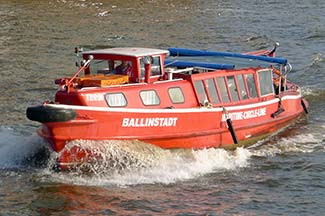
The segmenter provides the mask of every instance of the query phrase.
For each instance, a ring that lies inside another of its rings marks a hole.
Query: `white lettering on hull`
[[[123,118],[122,125],[122,127],[175,127],[178,119],[177,117],[171,118],[160,118],[156,117],[158,118]]]
[[[242,120],[256,118],[261,116],[265,116],[266,114],[266,107],[262,108],[247,111],[239,112],[230,112],[228,113],[228,117],[229,117],[233,120]],[[226,116],[224,113],[222,116],[222,121],[226,121]]]
[[[104,95],[102,94],[86,94],[86,100],[89,101],[103,101],[104,99]]]

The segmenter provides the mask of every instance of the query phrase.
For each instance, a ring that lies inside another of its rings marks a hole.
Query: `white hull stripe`
[[[205,107],[193,108],[160,109],[127,108],[113,108],[105,107],[83,106],[69,105],[57,104],[46,104],[45,106],[55,107],[59,108],[79,110],[99,111],[106,112],[116,112],[139,113],[186,113],[209,112],[219,112],[223,110],[221,107],[215,108],[209,108]],[[262,102],[259,102],[251,104],[234,106],[225,106],[226,110],[229,111],[248,109],[256,108],[258,107],[265,106],[279,102],[279,101],[278,97],[274,99]],[[300,96],[302,95],[288,95],[282,97],[281,101],[288,100],[296,100],[302,97]]]

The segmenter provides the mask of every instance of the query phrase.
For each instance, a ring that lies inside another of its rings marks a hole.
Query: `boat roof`
[[[88,55],[91,54],[102,54],[117,55],[128,56],[139,57],[144,56],[151,55],[168,54],[169,52],[168,50],[156,49],[149,48],[129,47],[121,47],[117,48],[111,48],[95,50],[87,51],[82,52],[82,54]]]

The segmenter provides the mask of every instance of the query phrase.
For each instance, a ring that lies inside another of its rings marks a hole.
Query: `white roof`
[[[121,47],[119,48],[112,48],[95,50],[87,51],[82,52],[82,54],[108,54],[117,55],[130,56],[137,57],[151,55],[165,54],[169,53],[169,51],[160,49],[145,48],[129,47]]]

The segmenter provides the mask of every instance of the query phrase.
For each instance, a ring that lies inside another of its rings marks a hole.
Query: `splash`
[[[305,134],[300,134],[290,137],[283,137],[276,141],[271,141],[265,145],[261,146],[260,148],[252,149],[251,150],[252,155],[255,156],[261,157],[274,156],[281,154],[296,153],[310,153],[324,149],[324,145],[323,140],[324,140],[324,136],[315,134],[307,133]]]
[[[301,87],[302,95],[307,96],[312,96],[316,97],[320,95],[321,93],[321,92],[313,90],[312,88],[304,86]]]
[[[161,183],[168,184],[191,179],[213,172],[222,172],[226,170],[234,170],[239,168],[248,166],[251,153],[247,149],[239,148],[234,151],[228,151],[221,149],[183,150],[167,150],[159,148],[149,144],[138,141],[79,141],[70,142],[69,145],[75,145],[86,148],[92,147],[92,150],[101,155],[101,160],[84,165],[81,169],[66,173],[51,173],[53,178],[60,182],[66,182],[71,184],[102,185],[100,186],[114,185],[125,186],[125,185],[148,184]],[[84,166],[88,166],[90,172],[83,172]]]
[[[12,169],[19,168],[38,167],[46,164],[46,159],[49,155],[48,150],[44,144],[44,143],[38,136],[34,135],[29,135],[19,132],[12,128],[6,127],[0,127],[0,169]]]
[[[317,53],[317,54],[313,56],[311,65],[309,66],[313,68],[314,67],[320,67],[320,64],[324,62],[324,59],[322,54],[321,53]]]

